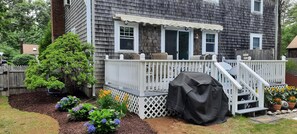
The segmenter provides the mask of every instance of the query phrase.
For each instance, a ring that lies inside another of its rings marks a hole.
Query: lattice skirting
[[[166,109],[166,99],[167,95],[162,94],[164,95],[146,96],[137,96],[115,88],[107,86],[104,86],[104,89],[113,91],[112,92],[113,97],[114,96],[118,95],[120,97],[120,101],[123,101],[123,99],[126,94],[129,96],[128,103],[128,110],[138,115],[141,119],[150,118],[154,118],[167,116],[172,114],[174,113]]]

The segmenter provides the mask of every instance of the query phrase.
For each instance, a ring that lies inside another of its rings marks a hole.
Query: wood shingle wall
[[[74,28],[75,33],[79,35],[81,40],[85,42],[86,42],[87,38],[86,15],[86,5],[84,1],[85,0],[71,0],[71,5],[69,6],[65,6],[65,32],[72,32],[70,31]]]
[[[275,6],[274,0],[264,0],[264,11],[262,15],[251,13],[251,0],[220,0],[219,4],[215,4],[200,0],[96,0],[95,3],[95,59],[96,77],[100,83],[104,82],[104,60],[105,55],[109,55],[111,59],[116,57],[119,55],[114,53],[114,23],[113,16],[118,13],[165,19],[213,24],[221,24],[225,29],[219,33],[219,56],[225,56],[227,59],[235,57],[234,52],[235,49],[249,49],[250,33],[259,33],[263,34],[263,49],[274,48],[275,40],[274,36],[275,30],[274,10]],[[151,31],[152,27],[141,27],[143,31],[140,30],[140,35],[147,30],[147,31]],[[140,41],[140,48],[149,48],[147,43]],[[195,53],[199,53],[202,47],[198,47],[195,46]],[[159,42],[158,38],[156,41],[151,40],[153,46]],[[153,51],[160,51],[159,47],[155,47]],[[158,25],[155,30],[160,31]],[[201,42],[198,38],[196,42]],[[157,34],[152,34],[153,36]]]

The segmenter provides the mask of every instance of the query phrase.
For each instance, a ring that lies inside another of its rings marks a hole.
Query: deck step
[[[244,93],[239,93],[238,96],[244,96],[249,95],[251,94],[246,92]]]
[[[235,113],[237,114],[242,114],[254,112],[263,111],[268,109],[268,108],[254,107],[255,108],[251,108],[239,110]]]
[[[243,101],[238,101],[238,104],[243,104],[254,103],[258,101],[256,100],[245,100]]]

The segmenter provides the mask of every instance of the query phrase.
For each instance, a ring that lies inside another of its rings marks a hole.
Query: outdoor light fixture
[[[190,29],[187,27],[185,27],[185,31],[188,31]]]
[[[128,25],[128,21],[127,20],[123,22],[125,23],[123,24]]]

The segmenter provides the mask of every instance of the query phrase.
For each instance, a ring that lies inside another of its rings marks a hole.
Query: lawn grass
[[[297,134],[297,121],[284,119],[278,121],[272,124],[268,124],[256,123],[253,122],[247,118],[237,116],[239,117],[229,118],[227,122],[220,124],[208,126],[202,126],[189,124],[182,121],[178,120],[168,117],[152,119],[148,119],[146,120],[150,125],[155,130],[159,133],[168,133],[173,132],[176,134],[219,134],[217,133],[224,134]]]
[[[1,97],[0,95],[0,134],[58,134],[59,132],[59,125],[57,121],[49,116],[41,114],[30,112],[19,111],[19,110],[11,108],[11,107],[8,103],[8,98],[6,97]]]

